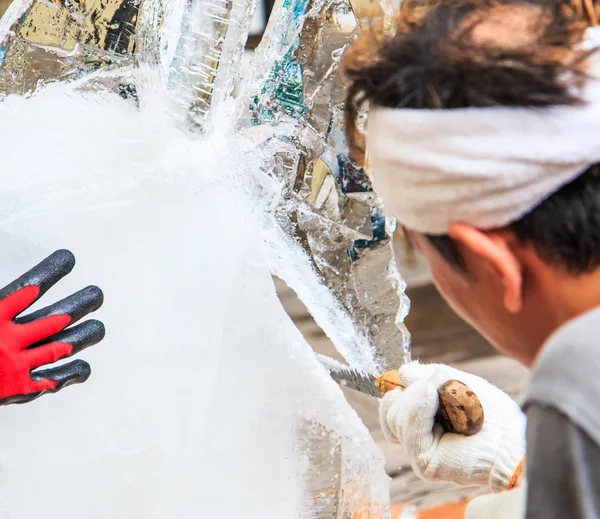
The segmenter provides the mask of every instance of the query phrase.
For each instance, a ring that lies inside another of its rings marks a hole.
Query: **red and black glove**
[[[105,334],[104,325],[98,320],[88,320],[76,326],[68,327],[99,307],[103,304],[103,293],[98,287],[90,286],[52,305],[24,316],[18,317],[56,283],[73,269],[75,262],[73,254],[66,250],[59,250],[0,291],[0,405],[29,402],[45,393],[56,392],[69,385],[86,381],[91,372],[89,364],[81,360],[76,360],[54,368],[35,371],[39,367],[53,363],[78,352],[101,341]]]

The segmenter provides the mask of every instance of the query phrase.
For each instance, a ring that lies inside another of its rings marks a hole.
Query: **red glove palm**
[[[70,384],[84,382],[89,377],[90,367],[85,361],[77,360],[61,366],[41,371],[32,371],[38,368],[74,354],[89,346],[98,343],[104,336],[104,326],[100,321],[90,320],[76,326],[66,328],[102,305],[103,295],[99,288],[90,286],[50,306],[22,317],[16,317],[28,308],[57,282],[71,271],[76,261],[69,251],[59,250],[0,291],[0,405],[28,402],[47,392],[55,392]]]

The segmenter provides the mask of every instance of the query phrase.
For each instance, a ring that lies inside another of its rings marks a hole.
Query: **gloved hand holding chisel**
[[[384,434],[389,441],[401,444],[406,448],[413,469],[418,476],[426,480],[450,482],[468,486],[486,486],[495,492],[513,488],[524,478],[526,418],[519,407],[509,396],[483,379],[441,364],[424,365],[417,362],[408,363],[398,369],[376,376],[358,371],[320,354],[319,359],[335,381],[346,387],[383,399],[380,406],[380,421]]]
[[[525,461],[525,440],[526,418],[520,408],[508,395],[482,378],[439,364],[424,365],[413,361],[398,370],[400,380],[404,388],[395,389],[386,393],[380,405],[380,420],[386,439],[405,446],[414,471],[419,477],[428,480],[489,487],[494,492],[513,488],[522,474]],[[438,389],[451,380],[457,380],[467,385],[477,396],[481,404],[485,418],[480,431],[470,436],[447,433],[436,420],[439,404]]]

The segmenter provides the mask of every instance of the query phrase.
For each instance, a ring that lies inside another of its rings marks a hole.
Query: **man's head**
[[[588,51],[573,49],[583,38],[585,24],[563,8],[563,3],[508,0],[461,0],[456,2],[429,5],[412,16],[406,9],[394,38],[384,39],[380,33],[364,37],[345,58],[344,71],[349,83],[347,107],[348,120],[352,121],[363,103],[390,108],[441,110],[501,106],[539,108],[576,105],[581,102],[576,93],[584,81]],[[466,223],[449,222],[446,234],[409,233],[429,262],[435,282],[453,308],[501,349],[526,364],[530,364],[547,336],[565,321],[600,304],[600,167],[593,166],[530,209],[525,215],[505,226],[482,230]],[[354,138],[351,143],[359,149],[362,144]],[[349,136],[358,135],[350,128]]]

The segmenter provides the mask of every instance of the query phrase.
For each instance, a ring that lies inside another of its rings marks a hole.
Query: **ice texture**
[[[86,76],[105,69],[128,69],[134,64],[134,51],[136,44],[136,23],[140,18],[140,3],[134,0],[100,0],[63,2],[59,0],[38,1],[34,0],[15,0],[0,21],[0,94],[23,94],[36,89],[39,83],[57,80],[70,80]]]
[[[77,270],[47,297],[58,297],[92,282],[101,285],[107,297],[101,315],[109,330],[105,342],[83,355],[93,364],[93,377],[84,385],[27,405],[0,409],[0,518],[29,519],[42,513],[51,519],[231,517],[337,519],[388,518],[388,482],[380,450],[283,310],[275,294],[270,274],[278,274],[297,292],[348,364],[371,373],[397,366],[409,356],[409,337],[401,322],[409,308],[390,248],[394,222],[386,217],[363,166],[350,157],[344,138],[342,92],[337,75],[338,62],[358,23],[348,1],[281,0],[277,3],[250,73],[240,78],[241,55],[255,0],[118,0],[62,3],[51,0],[17,0],[0,24],[0,96],[0,136],[10,153],[3,156],[0,229],[5,246],[0,257],[0,272],[8,281],[56,248],[71,248],[78,258]]]
[[[410,359],[410,336],[403,322],[409,308],[409,301],[404,293],[405,285],[396,268],[392,243],[395,222],[386,216],[383,206],[372,186],[362,158],[354,156],[346,143],[344,127],[344,89],[339,77],[340,58],[358,30],[358,16],[350,0],[277,0],[263,38],[254,55],[250,79],[244,83],[251,114],[250,120],[254,125],[279,124],[288,118],[297,122],[295,130],[280,140],[273,158],[266,169],[284,183],[284,199],[279,210],[288,216],[280,220],[281,230],[302,249],[317,280],[313,283],[296,283],[298,269],[286,269],[277,274],[292,287],[347,362],[355,368],[375,374],[398,367]],[[245,111],[239,118],[248,125],[248,116]],[[347,329],[340,332],[341,321]]]
[[[171,115],[189,129],[206,130],[210,123],[210,109],[216,109],[230,98],[239,75],[239,65],[257,0],[77,0],[65,2],[58,0],[15,0],[0,22],[0,95],[25,94],[54,81],[72,81],[87,77],[87,84],[95,89],[111,89],[123,95],[134,95],[139,86],[140,74],[132,74],[132,68],[143,65],[163,68],[170,92]]]
[[[398,367],[410,358],[410,338],[403,321],[409,307],[404,283],[396,269],[392,245],[394,221],[386,216],[361,159],[353,156],[345,141],[343,123],[344,90],[337,74],[342,53],[358,30],[359,14],[350,0],[277,0],[249,73],[240,79],[241,55],[257,0],[99,0],[64,2],[57,0],[16,0],[0,23],[0,95],[27,94],[55,81],[78,83],[78,89],[91,92],[112,91],[139,104],[147,102],[146,93],[168,91],[169,112],[180,128],[197,133],[209,133],[235,89],[239,99],[236,125],[281,126],[284,119],[296,121],[295,130],[269,145],[271,156],[262,167],[283,182],[284,198],[280,206],[282,231],[302,247],[314,279],[308,286],[319,290],[301,290],[305,304],[344,358],[356,368],[374,373]],[[335,311],[323,311],[323,290],[335,301]],[[349,333],[338,333],[340,314],[353,330]],[[392,0],[381,0],[382,10],[390,12]],[[157,71],[163,74],[159,82],[155,81]],[[292,286],[294,275],[285,281]]]
[[[27,405],[0,407],[0,516],[4,519],[37,519],[41,514],[50,519],[96,519],[240,517],[250,518],[337,517],[320,512],[328,501],[329,510],[366,510],[385,518],[388,495],[382,457],[370,435],[284,311],[276,295],[268,266],[271,247],[268,237],[280,187],[261,172],[262,159],[255,151],[255,136],[234,133],[225,123],[202,141],[176,129],[165,105],[157,101],[140,110],[117,96],[81,94],[68,85],[54,85],[29,98],[11,96],[0,105],[0,139],[11,152],[3,155],[0,177],[3,187],[0,199],[1,275],[8,281],[55,249],[68,247],[77,256],[76,270],[45,297],[52,300],[93,282],[105,291],[105,303],[98,315],[107,325],[107,339],[82,355],[94,368],[89,382]],[[335,477],[322,482],[317,476],[328,469],[319,450],[320,467],[310,462],[324,442],[332,445],[328,462]],[[334,481],[340,492],[324,494]]]
[[[196,125],[205,131],[210,123],[210,110],[218,111],[219,106],[231,96],[238,75],[241,56],[250,27],[252,15],[256,6],[256,0],[190,0],[184,4],[176,50],[169,68],[169,86],[174,104],[174,115],[184,123]]]

